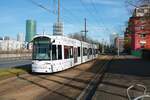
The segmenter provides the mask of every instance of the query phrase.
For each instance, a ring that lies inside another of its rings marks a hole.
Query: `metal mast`
[[[58,0],[58,19],[57,20],[59,24],[60,21],[60,0]]]
[[[85,20],[85,40],[86,42],[87,31],[88,33],[87,28],[87,22],[86,21],[87,21],[85,17],[84,21]]]
[[[57,20],[55,24],[54,22],[53,29],[53,35],[63,35],[63,24],[60,20],[60,0],[58,0],[58,6],[57,11],[58,9],[57,13],[58,15],[57,16]]]
[[[88,32],[87,27],[87,20],[88,19],[84,18],[84,30],[80,31],[83,32],[84,32],[84,41],[86,41],[87,33]]]

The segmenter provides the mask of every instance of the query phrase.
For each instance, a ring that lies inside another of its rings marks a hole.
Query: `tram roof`
[[[70,38],[66,36],[56,35],[51,35],[43,34],[39,34],[37,35],[36,35],[32,38],[34,39],[38,37],[46,37],[50,39],[54,39],[55,38],[60,37],[66,40],[66,39],[73,40],[74,42],[74,40],[79,42],[79,41],[85,44],[90,44],[90,43],[82,41],[75,39]],[[32,39],[32,41],[33,41],[33,40]]]

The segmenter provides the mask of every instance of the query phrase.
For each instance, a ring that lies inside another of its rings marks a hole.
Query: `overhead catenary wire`
[[[92,0],[90,4],[92,4],[93,10],[91,13],[91,9],[90,11],[82,0],[80,0],[80,1],[82,5],[91,17],[91,14],[93,18],[93,22],[94,20],[98,26],[104,26],[104,33],[105,31],[108,35],[110,32],[110,30],[106,28],[104,24],[98,19],[96,18],[99,18],[94,16],[96,15],[97,17],[98,12],[95,6],[93,1]],[[95,12],[96,12],[96,13],[95,14]],[[100,16],[99,15],[99,17],[100,17]],[[103,24],[100,24],[101,23]]]
[[[83,6],[88,13],[89,17],[90,16],[92,15],[93,19],[94,22],[95,20],[95,22],[99,27],[99,24],[97,20],[97,18],[93,18],[96,16],[92,13],[94,12],[91,12],[91,9],[90,11],[82,0],[80,0],[81,5]]]
[[[67,21],[65,22],[72,24],[70,25],[74,25],[73,22],[75,22],[71,20],[75,20],[74,19],[78,21],[78,18],[80,21],[80,17],[79,17],[70,10],[66,8],[61,5],[60,10],[64,10],[71,15],[71,17],[67,17],[69,16],[63,14],[62,16],[65,18],[63,20]],[[27,0],[29,1],[33,4],[41,8],[50,13],[54,15],[57,15],[57,12],[55,10],[51,10],[51,9],[46,7],[43,5],[39,3],[34,0]],[[82,0],[80,0],[82,4],[82,5],[85,9],[85,11],[86,9],[88,13],[91,17],[92,14],[93,20],[98,24],[96,25],[100,26],[100,21],[97,20],[97,17],[96,19],[94,13],[89,10],[86,6]],[[56,1],[54,3],[57,1],[55,0],[52,1]]]
[[[70,18],[73,18],[74,16],[75,19],[82,20],[80,17],[75,14],[70,10],[66,8],[63,6],[61,6],[62,11],[63,10],[67,10],[65,11],[70,14],[72,17]]]
[[[28,1],[41,8],[45,10],[50,13],[57,14],[55,12],[47,8],[41,4],[36,2],[37,1],[32,0],[28,0]]]
[[[95,12],[96,15],[99,13],[97,9],[93,0],[91,0],[91,3]],[[104,27],[106,25],[104,23],[100,16],[99,15],[99,19],[101,19],[101,21],[98,20],[100,24],[101,23]],[[105,27],[103,28],[106,30],[104,31],[108,31],[105,33],[110,32],[108,34],[111,32],[109,28]]]
[[[34,0],[26,0],[37,6],[38,7],[43,9],[49,13],[54,14],[52,15],[57,15],[56,11],[54,10],[52,10],[39,3]],[[73,25],[72,22],[73,21],[68,20],[72,18],[66,16],[64,17],[68,19],[62,19],[64,20],[68,23]],[[63,16],[64,16],[64,15],[63,14]]]
[[[90,17],[92,15],[93,20],[98,26],[98,28],[103,25],[99,24],[102,23],[97,19],[98,17],[97,18],[97,13],[95,13],[95,12],[90,10],[87,6],[88,5],[84,5],[86,4],[81,0],[80,1],[81,5],[83,6],[85,10],[88,14]],[[108,35],[109,33],[109,31],[107,31],[104,25],[104,33],[105,31]],[[100,29],[96,30],[99,31],[99,30]],[[96,14],[96,19],[95,17]],[[95,8],[94,9],[95,11]]]

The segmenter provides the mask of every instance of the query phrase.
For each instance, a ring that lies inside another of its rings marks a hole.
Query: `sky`
[[[109,42],[110,34],[114,33],[115,32],[119,34],[123,34],[123,30],[125,29],[125,24],[130,16],[130,15],[127,10],[125,4],[125,0],[59,0],[61,1],[60,5],[61,11],[61,20],[64,24],[64,34],[67,35],[73,33],[79,32],[84,29],[84,17],[85,19],[86,17],[87,21],[88,36],[95,40],[102,41],[103,39],[108,42]],[[0,35],[1,37],[5,36],[9,36],[14,39],[16,38],[18,33],[24,33],[25,35],[26,26],[25,28],[26,21],[27,19],[31,19],[36,20],[37,24],[37,33],[39,34],[44,32],[47,33],[52,34],[53,30],[52,27],[54,23],[55,23],[57,19],[57,15],[52,12],[56,10],[56,6],[55,2],[58,0],[33,0],[35,1],[40,4],[41,4],[47,8],[50,9],[51,13],[35,5],[30,1],[32,0],[1,0],[0,3],[0,13],[1,11],[0,18],[1,18],[0,23]]]

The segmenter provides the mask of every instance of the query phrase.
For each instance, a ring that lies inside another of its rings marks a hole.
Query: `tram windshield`
[[[50,60],[51,59],[51,55],[50,51],[51,49],[50,48],[51,46],[49,40],[50,42],[50,39],[45,37],[38,37],[40,38],[35,38],[33,42],[33,60]]]

